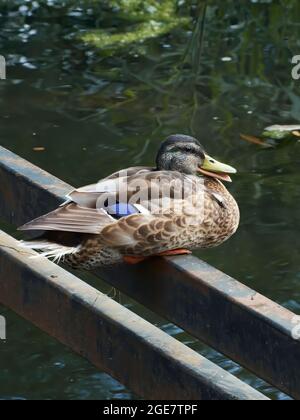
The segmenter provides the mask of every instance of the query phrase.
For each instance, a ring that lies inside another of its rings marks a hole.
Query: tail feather
[[[56,243],[45,240],[41,240],[24,241],[20,241],[21,245],[25,248],[30,249],[37,251],[42,251],[39,255],[31,257],[34,258],[41,257],[45,257],[51,259],[55,262],[59,263],[64,260],[66,256],[74,254],[79,251],[80,245],[76,246],[77,247],[66,246]]]

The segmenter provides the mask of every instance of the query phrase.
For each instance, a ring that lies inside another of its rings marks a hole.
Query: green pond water
[[[268,150],[241,140],[240,134],[259,135],[266,126],[276,124],[294,124],[300,122],[300,81],[292,80],[292,56],[300,54],[300,1],[216,1],[200,2],[167,0],[163,2],[130,0],[114,1],[37,1],[0,1],[0,53],[7,58],[7,81],[0,80],[0,144],[75,186],[91,183],[116,170],[133,165],[152,164],[156,150],[162,139],[173,133],[192,134],[199,138],[209,153],[237,168],[239,172],[230,188],[241,208],[241,226],[235,237],[219,248],[197,253],[199,257],[298,314],[300,310],[299,232],[300,178],[299,170],[300,146],[297,138],[279,142]],[[125,399],[136,398],[129,390],[26,322],[4,307],[0,307],[0,314],[6,316],[8,325],[7,342],[0,342],[0,399]],[[241,379],[273,398],[282,399],[288,398],[234,363],[122,295],[122,303]],[[87,281],[108,293],[109,287],[87,276]],[[34,147],[44,147],[45,151],[35,152]],[[6,224],[1,227],[12,231]]]

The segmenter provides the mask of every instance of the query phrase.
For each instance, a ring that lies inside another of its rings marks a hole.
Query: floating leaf
[[[244,140],[249,142],[253,144],[259,145],[265,147],[273,147],[273,146],[269,144],[257,137],[248,135],[240,134],[240,137]]]
[[[37,152],[41,152],[46,150],[45,147],[39,146],[40,147],[35,147],[34,146],[33,151]]]
[[[298,132],[300,129],[300,125],[274,125],[264,129],[264,131],[261,135],[265,138],[268,138],[276,140],[279,140],[287,138],[292,136],[294,132]]]

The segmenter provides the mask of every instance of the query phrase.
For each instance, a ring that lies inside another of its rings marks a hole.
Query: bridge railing
[[[182,344],[64,270],[45,259],[30,259],[15,239],[1,232],[0,239],[0,302],[17,312],[88,359],[101,369],[109,373],[144,398],[175,399],[260,399],[265,397],[261,394]],[[254,373],[259,377],[296,399],[300,398],[300,342],[294,334],[296,315],[193,256],[155,259],[135,266],[121,266],[98,271],[94,273],[113,286],[209,345]],[[58,206],[72,187],[0,146],[0,218],[13,225],[18,226]]]

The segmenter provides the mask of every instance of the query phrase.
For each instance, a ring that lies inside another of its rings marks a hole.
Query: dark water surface
[[[299,1],[209,1],[206,11],[204,36],[202,36],[204,3],[165,1],[170,6],[181,3],[168,17],[156,11],[152,1],[146,2],[138,14],[133,7],[126,10],[125,1],[116,2],[36,1],[0,1],[0,53],[8,60],[7,81],[0,81],[0,144],[75,186],[91,183],[120,168],[140,164],[152,164],[155,152],[162,139],[172,133],[181,132],[197,136],[211,154],[238,168],[239,172],[230,188],[240,204],[242,216],[241,226],[236,236],[218,249],[197,253],[200,257],[258,291],[299,314],[300,310],[299,232],[300,176],[299,172],[300,146],[297,140],[278,143],[275,148],[266,150],[241,140],[239,133],[258,135],[266,125],[300,123],[300,81],[293,81],[291,59],[300,52],[300,5]],[[7,399],[87,399],[134,398],[130,391],[6,309],[0,307],[0,313],[8,319],[8,341],[0,344],[0,397]],[[123,296],[123,303],[221,366],[273,398],[287,398],[225,358]],[[92,43],[83,42],[95,28],[101,28],[98,48]],[[155,37],[149,37],[147,23],[151,18],[162,32]],[[36,147],[45,147],[43,152],[32,151]],[[168,24],[173,29],[163,33]]]

